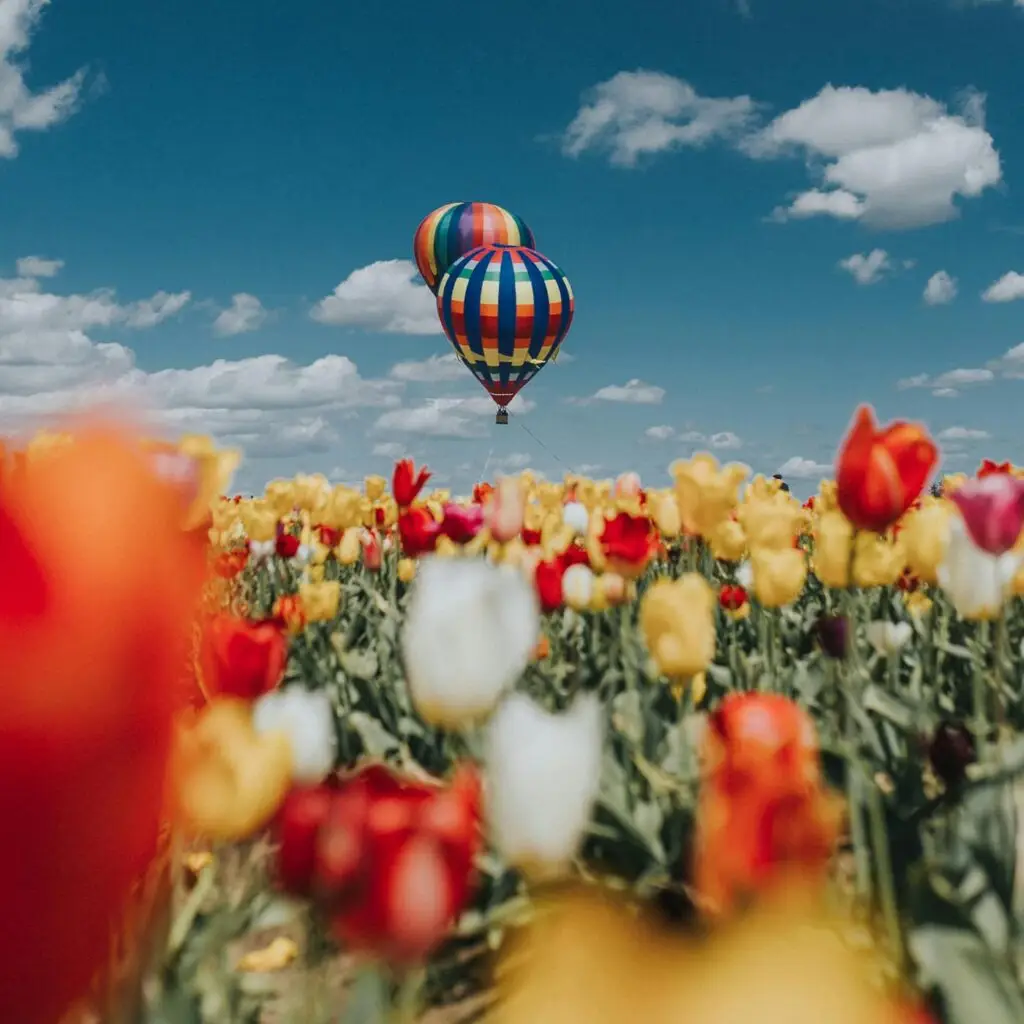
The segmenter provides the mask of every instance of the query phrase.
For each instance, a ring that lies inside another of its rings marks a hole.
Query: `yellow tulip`
[[[450,538],[446,536],[440,536],[436,542],[435,553],[438,557],[447,558],[454,557],[460,553],[459,546]]]
[[[737,517],[744,530],[750,548],[773,549],[791,548],[793,540],[804,517],[802,509],[784,492],[777,492],[773,497],[766,499],[757,499],[743,503],[738,508]]]
[[[853,569],[855,585],[863,588],[891,586],[895,584],[902,573],[906,563],[904,544],[874,533],[858,533],[855,543],[855,552]]]
[[[361,494],[353,489],[339,485],[334,487],[331,491],[321,516],[322,523],[337,529],[346,529],[362,524],[361,505],[363,498]]]
[[[838,509],[838,494],[837,485],[834,480],[822,480],[819,485],[819,489],[814,501],[814,509],[819,514],[824,514]]]
[[[339,581],[332,581],[307,583],[299,585],[299,594],[305,613],[308,622],[325,622],[334,620],[337,616],[341,600],[341,585]]]
[[[403,558],[399,560],[397,567],[397,574],[400,581],[407,584],[413,580],[416,574],[417,566],[415,560],[408,558]]]
[[[915,591],[905,595],[903,599],[904,605],[909,613],[916,618],[923,617],[931,609],[933,602],[923,592]]]
[[[739,464],[730,464],[720,468],[717,458],[707,453],[699,453],[688,461],[678,460],[669,468],[675,480],[675,490],[683,527],[686,531],[708,538],[736,506],[739,484],[749,475],[749,468]]]
[[[364,492],[366,497],[372,502],[377,502],[383,497],[387,490],[388,485],[387,481],[384,477],[377,475],[368,475],[364,481]]]
[[[325,567],[323,563],[315,563],[308,566],[306,573],[309,582],[314,583],[319,583],[323,581],[325,576]]]
[[[949,525],[952,507],[946,500],[925,502],[920,508],[912,511],[905,516],[902,523],[899,538],[904,549],[906,566],[923,582],[931,584],[937,583],[938,566],[944,561],[949,540]]]
[[[791,547],[780,549],[763,548],[752,549],[750,559],[753,576],[753,591],[759,602],[766,607],[777,608],[790,604],[798,598],[804,587],[807,575],[807,566],[804,551]]]
[[[249,540],[260,543],[264,543],[275,539],[280,518],[278,511],[264,499],[258,499],[241,504],[241,519]]]
[[[249,837],[265,825],[275,814],[292,784],[293,754],[290,740],[284,733],[272,732],[257,734],[253,727],[251,706],[245,700],[217,699],[204,708],[193,723],[178,730],[173,765],[174,792],[181,815],[190,831],[217,841],[234,841]]]
[[[350,527],[345,530],[339,543],[335,549],[335,557],[342,566],[351,566],[357,563],[361,557],[362,549],[360,534],[358,529]]]
[[[193,460],[198,472],[198,486],[192,502],[186,515],[185,529],[195,528],[208,518],[212,508],[220,504],[219,497],[226,492],[241,461],[241,453],[234,449],[218,449],[210,437],[203,435],[189,434],[181,437],[178,442],[178,451],[184,456]]]
[[[295,507],[303,511],[308,512],[322,507],[330,492],[330,486],[325,476],[321,474],[299,474],[293,480],[293,495]]]
[[[269,482],[265,488],[264,499],[267,505],[273,509],[279,519],[291,513],[295,506],[295,481],[278,479]]]
[[[662,674],[672,680],[687,679],[705,671],[714,657],[716,645],[715,617],[714,612],[716,600],[714,592],[704,577],[696,573],[687,573],[676,580],[660,579],[647,590],[640,605],[639,624],[652,659]]]
[[[747,550],[747,538],[743,528],[738,521],[730,519],[724,519],[715,529],[709,537],[712,553],[716,559],[733,562],[741,560]]]
[[[780,494],[782,481],[774,478],[767,478],[762,474],[757,474],[746,488],[744,495],[744,503],[755,503],[759,501],[770,501]]]
[[[702,672],[688,680],[692,695],[692,707],[698,707],[705,696],[707,689],[705,672]],[[677,701],[682,701],[687,685],[686,681],[675,681],[671,685],[673,695]]]
[[[682,529],[682,524],[679,506],[674,493],[670,491],[662,491],[653,493],[648,496],[648,509],[651,517],[662,536],[667,539],[677,538]]]
[[[853,540],[853,527],[843,514],[836,509],[825,513],[818,518],[814,533],[814,549],[812,567],[815,574],[824,585],[833,588],[846,588],[849,584],[849,578],[851,551]]]

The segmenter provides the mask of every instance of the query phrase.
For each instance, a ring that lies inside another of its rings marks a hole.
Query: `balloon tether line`
[[[566,471],[575,475],[571,467],[566,463],[530,430],[518,417],[517,421],[524,431],[543,449],[557,462],[564,467]]]

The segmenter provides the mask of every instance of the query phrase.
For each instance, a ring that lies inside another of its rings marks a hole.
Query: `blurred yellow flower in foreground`
[[[790,548],[804,517],[802,509],[784,492],[778,492],[771,497],[752,500],[740,505],[738,511],[738,520],[744,530],[751,548],[774,549]]]
[[[855,955],[843,946],[836,925],[790,906],[762,909],[734,926],[722,928],[704,943],[678,938],[606,898],[577,894],[541,911],[520,947],[509,951],[519,964],[500,975],[501,999],[492,1017],[494,1024],[616,1024],[633,1021],[649,1024],[873,1024],[895,1019],[891,1004],[872,987]]]
[[[851,523],[837,509],[823,513],[818,519],[814,529],[814,547],[812,565],[814,573],[824,585],[833,588],[846,588],[849,584],[849,573],[854,530]]]
[[[862,588],[879,587],[894,585],[904,569],[905,563],[905,550],[902,541],[893,541],[889,537],[871,533],[859,533],[854,543],[855,553],[853,570],[855,585]]]
[[[706,670],[715,654],[716,634],[714,611],[716,603],[715,593],[704,577],[696,573],[686,573],[677,580],[659,579],[645,593],[640,606],[639,624],[650,654],[659,671],[671,680],[687,679]]]
[[[743,528],[738,521],[730,519],[724,519],[715,529],[709,538],[712,552],[715,558],[725,561],[738,561],[742,559],[747,549],[747,539]]]
[[[806,558],[802,550],[790,546],[784,549],[760,548],[752,550],[750,560],[753,573],[753,590],[758,601],[767,608],[778,608],[790,604],[796,600],[803,590],[807,576]]]

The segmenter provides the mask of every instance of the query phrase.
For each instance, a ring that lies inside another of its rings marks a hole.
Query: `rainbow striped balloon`
[[[432,212],[420,224],[415,233],[413,249],[415,261],[420,273],[432,292],[436,294],[439,281],[454,262],[477,247],[494,243],[534,247],[535,240],[532,232],[522,219],[494,204],[478,202],[449,203]]]
[[[568,279],[555,264],[531,248],[490,243],[474,250],[453,263],[441,280],[437,293],[438,314],[444,330],[461,362],[465,364],[502,410],[557,352],[571,325],[574,313],[574,296]]]

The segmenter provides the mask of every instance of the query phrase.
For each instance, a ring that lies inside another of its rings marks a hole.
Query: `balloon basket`
[[[495,423],[501,425],[507,425],[509,421],[508,412],[504,409],[500,409],[497,413]]]

